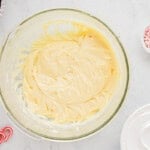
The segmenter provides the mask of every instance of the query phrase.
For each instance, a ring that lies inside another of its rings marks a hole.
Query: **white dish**
[[[142,107],[137,110],[132,114],[131,114],[125,123],[122,131],[121,138],[121,150],[149,150],[150,148],[150,104],[149,104]]]

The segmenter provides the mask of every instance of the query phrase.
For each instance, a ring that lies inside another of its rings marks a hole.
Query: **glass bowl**
[[[97,18],[86,13],[78,10],[68,9],[55,9],[51,10],[47,10],[34,15],[21,23],[14,31],[9,34],[3,47],[0,56],[0,92],[2,99],[3,105],[6,111],[9,116],[18,127],[30,136],[50,140],[63,141],[67,141],[74,140],[86,137],[98,131],[104,127],[114,116],[118,111],[122,104],[124,100],[127,90],[129,78],[129,71],[127,58],[123,47],[120,42],[116,36],[107,25]],[[118,62],[120,74],[119,82],[115,91],[111,99],[102,111],[90,119],[81,123],[78,123],[66,125],[55,125],[50,123],[46,120],[39,117],[38,119],[32,114],[24,110],[25,103],[24,103],[21,89],[22,83],[22,78],[19,65],[22,61],[23,57],[19,57],[23,54],[26,55],[29,53],[27,51],[30,47],[32,42],[36,40],[42,33],[40,29],[45,22],[50,21],[54,21],[56,20],[66,20],[73,21],[85,24],[94,28],[102,33],[112,46]]]

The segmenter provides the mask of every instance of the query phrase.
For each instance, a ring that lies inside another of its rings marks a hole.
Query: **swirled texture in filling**
[[[101,111],[110,99],[115,89],[118,78],[118,69],[115,56],[111,47],[108,42],[101,33],[84,25],[80,25],[80,30],[73,32],[64,33],[52,35],[46,34],[34,43],[33,44],[32,49],[30,53],[25,59],[23,70],[23,92],[24,98],[30,110],[35,114],[50,118],[55,122],[60,123],[67,123],[78,122],[86,120],[92,116],[97,112]]]

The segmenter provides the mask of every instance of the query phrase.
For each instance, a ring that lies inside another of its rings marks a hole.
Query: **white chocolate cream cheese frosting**
[[[43,34],[38,40],[33,43],[30,53],[25,59],[23,67],[23,95],[28,107],[34,114],[41,115],[48,118],[52,119],[56,123],[69,123],[80,122],[88,119],[95,114],[103,109],[104,107],[110,99],[112,95],[115,90],[116,84],[118,80],[119,71],[116,59],[112,49],[109,43],[101,33],[95,29],[93,29],[85,25],[77,23],[73,23],[75,30],[70,30],[61,32],[57,31],[50,34],[47,27],[45,26]]]

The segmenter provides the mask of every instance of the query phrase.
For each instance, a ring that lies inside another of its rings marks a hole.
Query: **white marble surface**
[[[140,39],[142,31],[146,25],[150,24],[150,0],[4,0],[5,5],[5,9],[2,17],[0,17],[0,45],[3,42],[7,34],[19,23],[24,19],[29,16],[40,11],[47,9],[62,7],[80,9],[84,11],[88,12],[106,22],[117,35],[120,39],[124,46],[127,53],[129,59],[130,69],[130,84],[127,97],[121,109],[109,125],[106,126],[102,131],[95,135],[87,139],[81,141],[70,143],[58,143],[43,141],[37,141],[30,138],[22,133],[14,126],[14,135],[7,143],[0,145],[0,150],[63,150],[99,150],[97,149],[106,150],[120,150],[120,143],[119,143],[121,131],[123,125],[128,116],[136,109],[145,104],[150,103],[150,55],[145,52],[142,47]],[[9,120],[1,106],[0,108],[0,127],[7,125],[14,125]]]

